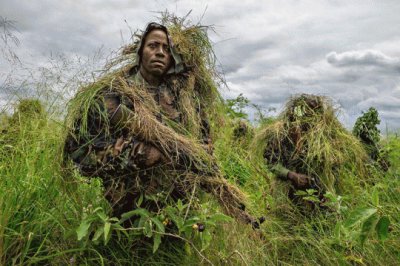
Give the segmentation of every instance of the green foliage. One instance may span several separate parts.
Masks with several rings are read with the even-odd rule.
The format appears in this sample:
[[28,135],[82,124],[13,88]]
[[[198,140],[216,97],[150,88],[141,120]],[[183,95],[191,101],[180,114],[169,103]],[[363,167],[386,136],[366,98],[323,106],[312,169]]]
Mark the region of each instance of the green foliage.
[[343,231],[343,235],[349,240],[359,240],[362,247],[369,237],[373,237],[375,234],[377,238],[382,241],[388,239],[388,232],[390,224],[389,218],[385,214],[384,216],[382,208],[379,204],[379,194],[378,189],[374,188],[371,194],[371,202],[374,207],[359,207],[353,210],[349,213],[343,223],[339,222],[338,225]]
[[250,102],[246,97],[245,98],[241,92],[236,98],[232,99],[227,99],[226,102],[227,113],[229,117],[234,118],[236,118],[247,119],[248,115],[247,114],[244,110],[244,108],[248,107]]
[[114,217],[110,218],[103,209],[102,207],[98,207],[89,214],[85,213],[84,214],[82,222],[76,230],[77,236],[77,240],[80,241],[86,239],[86,242],[89,237],[89,233],[94,230],[94,233],[91,240],[97,245],[101,239],[106,246],[111,237],[112,232],[116,231],[120,240],[120,233],[124,228],[119,224],[119,220]]
[[369,145],[376,145],[379,143],[380,139],[380,131],[377,127],[380,123],[379,115],[378,112],[374,107],[370,107],[367,112],[363,112],[362,116],[358,117],[355,124],[353,128],[353,134],[359,138],[364,142]]
[[361,140],[365,146],[371,158],[377,161],[379,154],[379,149],[378,145],[380,140],[380,131],[377,127],[380,123],[379,115],[377,110],[373,107],[370,107],[367,112],[363,112],[362,116],[357,119],[353,128],[353,134]]
[[375,161],[375,165],[379,167],[385,171],[387,171],[390,166],[388,159],[389,148],[382,147],[380,143],[381,140],[380,135],[380,131],[377,127],[380,123],[379,115],[378,111],[374,107],[370,107],[367,112],[363,112],[363,115],[357,118],[356,122],[353,128],[353,134],[360,139],[363,144],[365,149],[369,155],[371,159]]
[[[270,177],[262,160],[249,159],[253,151],[246,145],[234,145],[233,122],[220,130],[215,145],[215,151],[219,166],[228,179],[239,182],[248,195],[250,204],[247,209],[256,216],[266,216],[266,221],[255,234],[249,226],[238,223],[219,213],[217,204],[206,197],[196,204],[196,208],[189,207],[189,202],[180,201],[168,205],[161,213],[151,213],[142,207],[146,205],[146,198],[139,198],[137,204],[143,206],[118,218],[110,217],[110,209],[102,195],[102,185],[99,179],[87,179],[79,176],[77,172],[61,166],[61,157],[63,128],[46,117],[28,120],[18,120],[18,131],[12,131],[13,143],[7,142],[9,132],[0,135],[0,194],[0,250],[1,264],[70,264],[72,260],[77,264],[109,264],[124,265],[132,262],[152,264],[173,263],[198,264],[201,260],[215,263],[273,265],[280,261],[290,265],[307,264],[318,264],[329,265],[359,263],[392,265],[398,258],[400,228],[399,224],[400,200],[398,172],[398,139],[395,135],[386,141],[392,166],[387,173],[380,172],[379,179],[372,176],[374,185],[365,183],[361,193],[334,194],[325,193],[326,202],[320,202],[329,209],[325,211],[315,211],[311,214],[304,215],[291,205],[282,187]],[[318,200],[311,189],[303,196]],[[348,191],[358,190],[358,185],[349,183]],[[199,226],[204,229],[200,233]]]
[[295,194],[297,196],[301,196],[304,201],[308,201],[314,203],[319,203],[321,202],[318,196],[318,191],[314,189],[306,189],[305,191],[301,190],[296,191]]
[[381,217],[376,225],[376,229],[379,240],[385,240],[388,238],[390,222],[389,218],[385,216]]
[[[150,212],[146,209],[142,208],[138,208],[123,214],[120,219],[114,217],[110,218],[101,206],[88,213],[84,213],[82,220],[79,226],[76,230],[77,240],[82,242],[84,247],[90,246],[90,241],[96,245],[102,244],[107,245],[115,231],[118,240],[121,241],[122,237],[132,238],[133,237],[137,239],[144,238],[153,240],[153,254],[158,250],[162,242],[162,238],[166,236],[178,238],[192,244],[199,240],[201,244],[201,251],[204,251],[210,244],[213,239],[213,233],[218,223],[225,222],[231,222],[232,218],[221,213],[210,213],[198,211],[190,216],[187,215],[190,207],[188,204],[183,204],[181,200],[178,200],[175,206],[170,205],[165,208],[159,213]],[[201,206],[200,210],[209,210],[210,205],[206,203]]]
[[322,207],[323,206],[329,207],[330,211],[335,212],[340,215],[347,211],[348,209],[348,207],[346,203],[346,198],[340,195],[334,195],[333,193],[329,192],[328,192],[323,195],[326,200],[326,201],[322,203]]

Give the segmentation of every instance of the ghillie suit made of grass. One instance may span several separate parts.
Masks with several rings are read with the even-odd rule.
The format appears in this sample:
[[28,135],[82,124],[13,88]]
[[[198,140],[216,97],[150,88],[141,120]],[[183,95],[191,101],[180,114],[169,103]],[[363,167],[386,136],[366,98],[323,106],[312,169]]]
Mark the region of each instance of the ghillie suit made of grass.
[[364,165],[367,161],[367,155],[360,142],[344,128],[337,118],[335,109],[332,103],[327,97],[303,94],[291,98],[286,105],[285,109],[274,123],[266,126],[257,133],[253,144],[258,156],[263,156],[268,164],[272,166],[279,163],[288,169],[315,178],[317,187],[321,191],[339,192],[346,189],[348,183],[355,179],[362,182],[366,176],[366,169]]
[[[94,160],[97,167],[88,176],[101,176],[105,185],[107,198],[116,209],[119,201],[132,201],[129,206],[133,209],[140,196],[144,194],[145,198],[155,201],[158,209],[158,202],[165,202],[171,198],[178,198],[189,201],[194,204],[193,198],[199,191],[204,190],[214,195],[227,214],[235,217],[244,222],[249,222],[249,216],[243,210],[244,195],[239,189],[227,182],[215,165],[213,156],[203,141],[206,129],[204,118],[206,113],[210,119],[216,119],[216,110],[221,101],[216,82],[218,76],[214,66],[215,58],[207,34],[207,27],[199,26],[186,26],[183,20],[167,15],[162,18],[161,23],[166,26],[175,46],[176,51],[182,56],[185,71],[167,76],[165,83],[176,97],[176,108],[180,116],[179,121],[172,119],[160,106],[146,87],[139,83],[130,82],[131,71],[134,67],[135,56],[140,45],[141,33],[136,33],[133,45],[125,47],[121,56],[112,60],[105,75],[98,80],[80,89],[75,98],[70,102],[67,120],[67,128],[70,133],[67,139],[66,153],[68,153],[68,142],[80,143],[81,147],[76,155],[83,162]],[[156,147],[166,158],[163,162],[154,167],[138,169],[134,164],[129,165],[130,154],[126,154],[122,151],[116,156],[113,149],[104,151],[114,161],[120,161],[115,165],[106,163],[105,165],[88,155],[91,150],[95,150],[98,142],[114,142],[116,133],[125,135],[124,140],[137,140]],[[128,117],[116,126],[112,124],[112,119],[105,109],[104,95],[109,92],[121,94],[133,111],[124,113]],[[118,169],[120,165],[125,165],[123,170]],[[164,200],[154,200],[155,196]]]

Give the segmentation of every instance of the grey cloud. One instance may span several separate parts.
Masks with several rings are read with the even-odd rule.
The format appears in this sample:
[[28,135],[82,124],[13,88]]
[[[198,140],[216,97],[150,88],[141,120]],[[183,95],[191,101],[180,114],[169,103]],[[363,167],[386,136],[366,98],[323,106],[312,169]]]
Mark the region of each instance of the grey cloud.
[[400,108],[399,108],[395,110],[384,110],[380,112],[381,115],[387,119],[389,119],[396,122],[397,125],[399,125],[400,115]]
[[400,99],[400,87],[396,89],[395,89],[392,94],[394,98],[395,97],[399,99]]
[[386,96],[382,97],[377,96],[379,97],[373,97],[369,98],[366,100],[359,103],[359,107],[362,109],[366,109],[370,106],[379,106],[383,109],[387,110],[391,110],[394,109],[399,111],[399,116],[400,114],[400,99],[392,96]]
[[[266,53],[273,53],[274,47],[276,47],[276,43],[269,36],[260,40],[256,40],[245,42],[243,42],[238,38],[229,39],[221,43],[216,43],[214,46],[219,60],[226,75],[233,74],[243,67],[247,65],[249,60],[256,55],[261,52]],[[224,42],[230,42],[227,46]],[[224,44],[226,45],[219,45]]]
[[335,66],[341,67],[352,66],[370,66],[385,67],[394,69],[400,71],[400,58],[390,57],[386,55],[380,51],[374,50],[364,50],[360,51],[349,51],[341,53],[331,52],[326,56],[327,62]]
[[189,19],[196,23],[201,19],[202,24],[215,26],[217,34],[211,34],[217,56],[231,90],[225,93],[226,97],[235,97],[241,92],[252,101],[265,107],[280,107],[290,95],[303,92],[327,95],[338,101],[343,108],[343,119],[349,127],[358,115],[370,105],[375,105],[381,113],[382,120],[400,128],[399,118],[394,115],[396,102],[400,97],[399,59],[400,55],[400,28],[392,25],[400,25],[398,13],[400,2],[393,0],[380,1],[370,5],[361,0],[349,1],[342,0],[302,1],[293,0],[277,1],[235,1],[231,0],[211,1],[206,0],[190,1],[171,1],[167,0],[145,1],[119,0],[115,1],[89,0],[82,3],[71,1],[15,1],[0,1],[0,12],[6,14],[7,18],[16,20],[20,33],[22,58],[32,54],[32,66],[44,64],[50,51],[85,56],[89,55],[102,45],[107,49],[115,50],[121,43],[120,30],[127,40],[130,32],[124,22],[125,18],[132,29],[143,28],[146,23],[159,15],[153,11],[168,9],[181,16],[193,9]]

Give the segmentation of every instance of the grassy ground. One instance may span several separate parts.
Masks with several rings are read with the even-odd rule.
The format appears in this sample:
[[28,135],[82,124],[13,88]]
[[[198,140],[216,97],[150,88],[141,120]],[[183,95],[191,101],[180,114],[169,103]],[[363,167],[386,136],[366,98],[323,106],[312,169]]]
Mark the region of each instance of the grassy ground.
[[[332,196],[330,210],[307,210],[294,206],[287,197],[287,185],[277,180],[268,172],[261,159],[251,158],[246,139],[233,140],[233,125],[225,120],[225,129],[219,131],[215,145],[215,153],[220,167],[228,179],[239,184],[248,195],[249,211],[257,216],[265,216],[266,220],[259,230],[252,230],[251,226],[232,221],[228,222],[217,221],[214,227],[211,222],[202,233],[195,230],[187,235],[167,230],[157,251],[153,254],[153,238],[143,237],[143,231],[119,230],[116,221],[110,219],[108,206],[102,195],[101,181],[96,179],[87,180],[69,167],[63,166],[62,152],[64,133],[62,122],[52,118],[43,113],[32,116],[16,114],[11,118],[2,118],[2,132],[0,136],[0,265],[24,265],[28,264],[51,265],[131,265],[141,264],[150,265],[200,264],[231,265],[397,265],[400,261],[400,139],[394,135],[385,141],[384,145],[389,151],[391,167],[386,173],[371,168],[369,183],[349,189],[353,193]],[[219,211],[217,205],[208,195],[204,195],[198,217],[211,215]],[[87,221],[96,216],[85,234],[83,221]],[[96,228],[102,228],[103,234],[95,241]],[[383,224],[389,220],[389,231],[386,237]]]

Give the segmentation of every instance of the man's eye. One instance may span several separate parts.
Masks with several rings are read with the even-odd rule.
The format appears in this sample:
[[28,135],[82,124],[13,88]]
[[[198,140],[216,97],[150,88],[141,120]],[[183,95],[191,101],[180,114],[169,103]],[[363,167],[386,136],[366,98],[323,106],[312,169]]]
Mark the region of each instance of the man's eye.
[[156,44],[152,43],[151,43],[147,45],[149,46],[148,47],[152,48],[156,48]]

